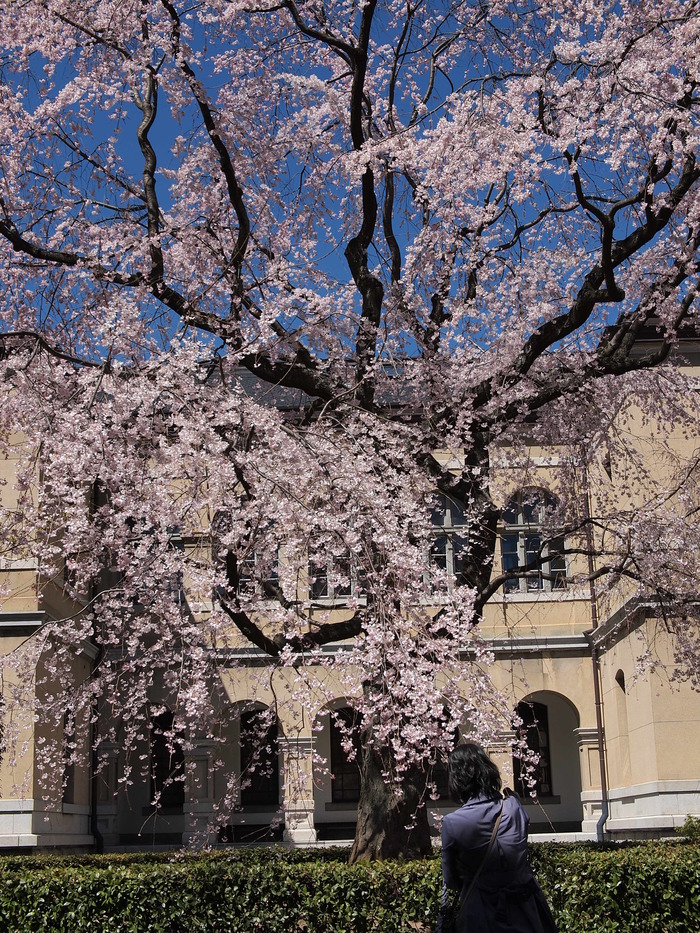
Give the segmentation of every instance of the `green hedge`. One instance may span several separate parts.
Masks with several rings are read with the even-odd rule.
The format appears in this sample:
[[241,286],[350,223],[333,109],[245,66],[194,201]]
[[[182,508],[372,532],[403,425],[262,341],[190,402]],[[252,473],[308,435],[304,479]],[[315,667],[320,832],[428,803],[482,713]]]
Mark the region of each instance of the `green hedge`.
[[[258,933],[391,933],[398,931],[428,932],[434,926],[440,882],[439,859],[346,866],[346,850],[317,851],[251,850],[215,853],[205,856],[160,856],[6,857],[0,860],[0,930],[15,933],[46,931],[72,933],[197,933],[203,931]],[[614,848],[589,845],[533,845],[531,859],[563,933],[693,933],[700,930],[700,844],[649,844]]]

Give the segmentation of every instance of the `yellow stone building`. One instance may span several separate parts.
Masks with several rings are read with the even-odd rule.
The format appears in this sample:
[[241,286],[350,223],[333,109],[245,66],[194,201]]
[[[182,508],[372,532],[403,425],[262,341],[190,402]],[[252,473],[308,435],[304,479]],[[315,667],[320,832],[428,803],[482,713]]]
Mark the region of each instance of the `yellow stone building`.
[[[623,584],[603,589],[590,584],[583,555],[553,562],[546,579],[539,573],[514,581],[497,592],[487,605],[481,631],[495,654],[491,674],[528,726],[528,742],[541,757],[535,777],[537,801],[526,800],[534,836],[543,839],[622,839],[671,834],[689,814],[700,815],[700,694],[687,682],[674,682],[673,638],[659,623],[654,600],[641,600]],[[0,847],[6,850],[179,846],[207,827],[223,789],[212,759],[222,753],[213,740],[203,739],[191,754],[189,778],[165,788],[158,813],[150,806],[154,780],[173,763],[165,748],[144,739],[142,754],[151,758],[152,780],[117,792],[117,779],[123,764],[120,747],[107,747],[108,765],[96,780],[87,770],[56,763],[56,795],[50,804],[38,784],[36,753],[39,741],[51,741],[44,722],[29,715],[16,757],[3,753],[0,765]],[[303,702],[279,704],[279,720],[272,719],[269,769],[242,789],[231,821],[213,841],[224,845],[281,839],[297,846],[352,838],[359,787],[357,767],[344,750],[334,710],[342,717],[348,700],[328,669],[316,670],[325,690],[310,689]],[[527,451],[527,495],[523,498],[522,475],[504,451],[493,451],[493,482],[503,502],[496,570],[522,558],[537,533],[540,505],[556,493],[558,451],[533,447]],[[615,489],[616,469],[601,456],[600,472],[589,474],[589,507],[595,515],[601,494],[642,501],[648,493],[648,477],[664,473],[669,450],[689,464],[700,452],[697,400],[689,399],[688,422],[675,436],[660,423],[630,408],[624,422],[646,467],[630,485],[634,464],[626,465],[624,488]],[[35,558],[8,556],[1,565],[4,598],[0,615],[0,652],[5,656],[38,630],[46,618],[61,619],[71,612],[58,579],[41,585]],[[249,753],[250,701],[263,710],[291,691],[293,671],[280,672],[273,691],[259,676],[266,658],[249,647],[240,648],[245,665],[224,675],[228,702],[247,707],[238,725],[230,727],[223,749],[226,770],[240,771]],[[490,750],[509,784],[520,780],[512,754],[513,735],[505,732]],[[443,564],[450,570],[451,530],[459,525],[459,506],[447,501],[441,531]],[[677,362],[700,380],[700,341],[687,341]],[[76,651],[75,677],[87,676],[96,654],[87,642]],[[665,664],[637,677],[638,659],[651,643]],[[11,496],[14,463],[1,463],[6,495]],[[343,595],[317,592],[320,602],[334,596],[341,612]],[[443,812],[453,805],[444,797],[435,804]],[[6,670],[3,688],[12,691],[12,675]],[[326,650],[342,652],[342,643]]]

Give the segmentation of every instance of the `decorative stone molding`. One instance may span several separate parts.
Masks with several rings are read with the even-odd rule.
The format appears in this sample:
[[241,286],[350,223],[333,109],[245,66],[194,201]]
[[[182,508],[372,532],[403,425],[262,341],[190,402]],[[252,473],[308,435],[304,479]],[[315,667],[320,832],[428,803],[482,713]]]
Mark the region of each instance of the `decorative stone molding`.
[[[574,734],[576,738],[579,750],[581,785],[584,792],[592,790],[597,798],[600,802],[600,789],[601,784],[598,733],[597,729],[593,727],[575,729]],[[586,814],[586,806],[584,802],[584,822],[592,818]]]
[[682,825],[688,815],[700,816],[700,780],[677,780],[673,781],[659,781],[611,789],[609,793],[610,814],[605,829],[619,838],[633,838],[652,833],[656,835],[666,832],[673,835],[676,828]]
[[283,842],[293,846],[303,846],[317,843],[317,834],[314,825],[313,804],[310,809],[306,807],[296,808],[285,808],[285,827],[283,835]]

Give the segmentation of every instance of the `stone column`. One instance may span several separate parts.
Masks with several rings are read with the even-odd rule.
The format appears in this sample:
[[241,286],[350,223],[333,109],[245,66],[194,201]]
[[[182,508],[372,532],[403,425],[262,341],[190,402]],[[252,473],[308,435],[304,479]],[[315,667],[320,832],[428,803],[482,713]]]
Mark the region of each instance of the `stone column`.
[[216,844],[216,833],[211,831],[210,827],[214,810],[214,776],[212,764],[216,742],[202,739],[197,742],[196,747],[187,754],[185,764],[187,775],[184,809],[187,817],[187,827],[183,835],[183,843],[188,844],[193,840],[199,843]]
[[497,733],[486,749],[490,757],[498,767],[501,775],[503,786],[513,789],[513,747],[514,733],[508,729]]
[[279,740],[284,762],[283,803],[285,826],[283,838],[286,843],[295,846],[314,844],[318,839],[314,825],[313,768],[313,737],[304,735],[289,738],[285,737]]
[[595,836],[598,822],[602,811],[602,803],[598,733],[596,728],[579,728],[574,731],[578,745],[582,792],[581,797],[583,809],[582,832]]

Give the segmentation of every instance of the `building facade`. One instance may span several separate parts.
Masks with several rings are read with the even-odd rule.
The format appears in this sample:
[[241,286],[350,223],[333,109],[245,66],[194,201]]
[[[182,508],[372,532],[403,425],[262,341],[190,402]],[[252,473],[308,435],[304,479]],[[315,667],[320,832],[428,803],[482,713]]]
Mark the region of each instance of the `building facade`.
[[[491,674],[521,720],[528,745],[540,758],[531,781],[537,796],[524,796],[535,838],[627,839],[671,834],[689,814],[700,815],[700,694],[687,679],[675,680],[674,636],[662,625],[654,599],[642,600],[623,584],[597,589],[582,555],[552,558],[546,574],[540,571],[509,581],[487,603],[480,631],[495,654]],[[0,848],[8,850],[99,848],[109,850],[179,846],[206,835],[226,788],[222,783],[227,773],[242,774],[256,752],[251,737],[261,715],[269,736],[266,757],[250,782],[242,782],[231,818],[208,842],[224,846],[278,840],[299,846],[353,838],[359,787],[358,767],[343,730],[353,712],[340,680],[324,666],[310,672],[324,683],[324,690],[278,705],[279,695],[298,696],[292,672],[280,674],[274,693],[259,675],[267,657],[249,646],[241,649],[239,666],[222,674],[228,704],[243,711],[220,742],[204,737],[185,757],[166,747],[167,711],[153,733],[142,736],[141,755],[150,761],[150,780],[119,784],[126,765],[118,743],[101,749],[107,764],[94,776],[87,767],[56,761],[56,793],[49,801],[35,762],[39,743],[50,740],[40,716],[29,716],[16,755],[3,754],[0,764]],[[521,565],[541,547],[540,526],[549,498],[556,497],[557,449],[528,448],[528,485],[520,486],[508,458],[493,451],[493,483],[501,490],[502,514],[496,559],[498,570]],[[6,557],[1,568],[4,598],[0,615],[0,653],[7,655],[41,629],[46,618],[61,619],[73,610],[59,579],[40,582],[37,560]],[[618,494],[642,501],[647,493],[645,477],[664,470],[664,461],[654,444],[661,435],[665,452],[670,444],[662,423],[630,413],[647,473],[630,486],[631,466],[618,470],[601,456],[600,474],[590,477],[589,509],[598,511],[597,495],[605,485],[608,500],[617,472],[625,481]],[[440,510],[433,559],[451,574],[457,571],[460,504],[445,499]],[[504,732],[490,749],[508,784],[526,792],[518,760],[513,758],[513,732]],[[700,441],[691,416],[691,429],[680,432],[671,445],[689,464],[698,454]],[[329,581],[318,571],[310,580],[310,600],[342,602],[346,591],[331,592]],[[88,641],[75,651],[75,677],[87,678],[97,653]],[[449,810],[443,770],[436,768],[436,813]],[[651,646],[663,663],[639,674],[639,660]],[[694,343],[684,360],[700,378],[700,352]],[[2,465],[7,489],[11,489],[14,465],[10,459]],[[186,767],[188,779],[167,784],[166,776]],[[12,690],[12,672],[5,671],[4,690]],[[327,646],[342,657],[343,644]],[[151,806],[154,794],[161,796],[158,810]]]

